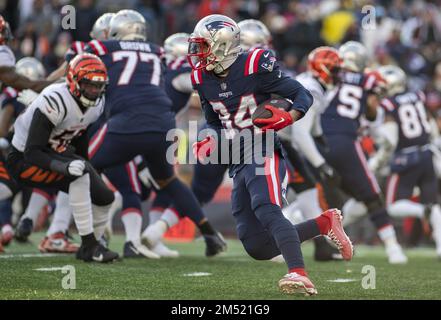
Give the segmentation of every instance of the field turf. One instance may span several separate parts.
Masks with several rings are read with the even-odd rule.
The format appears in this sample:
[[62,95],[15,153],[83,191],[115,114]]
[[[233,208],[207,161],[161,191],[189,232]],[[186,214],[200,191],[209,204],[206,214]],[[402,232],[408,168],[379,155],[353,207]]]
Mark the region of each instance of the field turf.
[[[204,256],[204,243],[200,239],[190,243],[169,244],[173,248],[181,251],[181,257],[177,259],[148,260],[144,259],[127,259],[106,265],[91,263],[83,263],[68,255],[41,255],[36,248],[42,233],[31,236],[32,243],[24,244],[12,243],[0,257],[0,299],[172,299],[331,299],[441,299],[441,262],[437,260],[434,249],[417,249],[407,250],[410,262],[404,266],[394,266],[387,263],[384,251],[381,247],[356,246],[356,255],[352,262],[337,262],[317,263],[312,260],[312,245],[307,243],[303,245],[303,249],[308,272],[317,289],[319,294],[314,297],[285,296],[278,291],[277,282],[286,272],[285,265],[267,261],[255,261],[248,257],[237,240],[228,240],[229,250],[221,256],[209,259]],[[61,285],[63,275],[60,268],[66,265],[74,265],[76,274],[76,290],[64,290]],[[362,289],[362,269],[366,264],[375,267],[375,289]],[[124,240],[122,236],[113,236],[110,247],[121,253]]]

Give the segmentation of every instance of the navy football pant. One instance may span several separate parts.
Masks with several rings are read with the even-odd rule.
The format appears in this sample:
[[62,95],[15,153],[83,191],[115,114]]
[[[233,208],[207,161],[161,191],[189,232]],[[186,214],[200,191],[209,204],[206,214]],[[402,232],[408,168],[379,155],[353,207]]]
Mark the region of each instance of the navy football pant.
[[296,226],[292,225],[283,215],[281,208],[286,191],[287,178],[285,161],[276,153],[272,158],[266,158],[265,164],[247,164],[234,177],[234,185],[232,193],[232,210],[237,226],[238,237],[249,255],[258,260],[268,260],[282,253],[289,269],[305,267],[300,246],[301,241],[320,235],[317,225],[313,219]]
[[[161,180],[166,181],[174,177],[174,169],[172,164],[167,161],[167,152],[172,142],[166,140],[166,133],[161,133],[149,132],[134,134],[125,134],[111,133],[107,132],[107,127],[105,124],[95,135],[89,147],[89,156],[94,167],[101,171],[105,169],[127,163],[139,155],[143,156],[151,174],[155,188],[160,189],[157,181]],[[195,197],[187,187],[179,180],[176,178],[161,189],[174,199],[174,204],[178,212],[184,213],[198,225],[206,219]]]
[[343,135],[329,135],[327,138],[329,148],[328,152],[324,152],[323,155],[326,160],[338,173],[341,177],[341,186],[343,191],[355,198],[356,200],[361,201],[367,206],[371,220],[378,230],[391,222],[383,203],[381,196],[381,190],[374,175],[368,167],[367,161],[361,146],[358,141],[349,136]]
[[437,202],[438,189],[437,178],[434,169],[432,151],[428,150],[420,153],[420,161],[405,171],[398,173],[393,173],[388,180],[386,194],[386,201],[388,205],[398,200],[405,199],[410,199],[413,193],[414,187],[418,187],[420,191],[420,202],[423,204],[433,204]]
[[138,212],[142,215],[141,205],[142,201],[141,197],[143,192],[141,183],[138,178],[138,174],[136,166],[134,162],[135,161],[131,161],[126,164],[108,168],[103,171],[105,175],[111,183],[120,193],[122,197],[122,215],[126,212],[131,212],[135,211]]

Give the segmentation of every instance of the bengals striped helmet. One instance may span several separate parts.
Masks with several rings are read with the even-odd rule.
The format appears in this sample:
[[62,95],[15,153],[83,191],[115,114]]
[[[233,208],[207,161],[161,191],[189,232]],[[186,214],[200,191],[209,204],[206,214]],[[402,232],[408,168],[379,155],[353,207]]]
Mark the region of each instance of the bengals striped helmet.
[[334,85],[337,81],[338,74],[340,70],[342,62],[338,51],[331,47],[326,46],[322,46],[315,49],[309,54],[308,59],[308,69],[312,74],[315,77],[325,86],[329,86]]
[[12,34],[9,25],[9,23],[4,19],[2,15],[0,15],[0,45],[4,45],[5,44],[12,38]]
[[98,56],[88,53],[83,53],[78,55],[69,63],[67,75],[67,83],[69,90],[74,97],[80,102],[83,107],[91,107],[96,106],[97,102],[105,92],[108,81],[108,76],[106,66]]

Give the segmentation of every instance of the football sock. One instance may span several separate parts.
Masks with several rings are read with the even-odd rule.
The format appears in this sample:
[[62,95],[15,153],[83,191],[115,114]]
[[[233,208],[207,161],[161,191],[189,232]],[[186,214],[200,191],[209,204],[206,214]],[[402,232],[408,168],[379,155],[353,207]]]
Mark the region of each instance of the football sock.
[[129,208],[124,210],[121,217],[122,221],[124,225],[126,237],[126,242],[132,241],[131,242],[136,245],[140,243],[140,237],[142,226],[142,213],[138,209],[134,208]]
[[424,216],[425,207],[422,204],[413,202],[413,201],[408,200],[404,199],[403,200],[399,200],[389,205],[387,209],[388,212],[391,216],[400,218],[403,217],[407,217],[411,216],[421,218]]
[[164,209],[159,207],[154,207],[150,209],[149,214],[149,224],[152,224],[159,220],[164,212]]
[[433,230],[433,231],[432,235],[436,245],[436,251],[439,256],[441,256],[441,210],[440,205],[437,204],[432,206],[432,208],[430,218],[430,222],[432,226]]
[[170,196],[172,196],[174,205],[179,213],[188,217],[198,226],[205,217],[205,216],[196,198],[189,188],[183,183],[179,179],[175,178],[162,190]]
[[199,225],[199,229],[202,235],[214,235],[216,232],[208,221],[208,220],[204,219]]
[[293,269],[289,269],[289,273],[296,273],[302,276],[307,276],[307,274],[304,268],[291,268]]
[[309,189],[299,193],[297,197],[298,206],[301,211],[303,215],[306,219],[312,219],[317,217],[321,215],[322,211],[319,203],[318,192],[316,188],[312,188],[314,189]]
[[69,202],[72,209],[74,220],[78,230],[80,236],[83,236],[93,234],[93,226],[92,207],[90,191],[90,179],[89,174],[85,174],[70,183],[69,188]]
[[39,190],[38,191],[34,189],[31,196],[27,207],[24,214],[21,219],[28,218],[32,220],[34,226],[39,215],[44,206],[47,205],[48,201],[48,195],[45,193]]
[[385,226],[390,225],[391,225],[391,220],[386,209],[383,207],[377,209],[370,212],[369,213],[369,217],[372,223],[373,223],[377,230],[379,230]]
[[391,224],[388,224],[379,229],[378,230],[378,235],[379,237],[385,245],[386,247],[399,245],[396,238],[396,234],[394,228]]
[[301,243],[305,241],[313,238],[318,236],[322,234],[327,234],[325,233],[320,231],[323,230],[329,230],[325,228],[329,225],[329,220],[325,217],[319,216],[319,217],[305,221],[301,223],[294,225],[297,230],[298,235]]
[[57,195],[56,203],[56,207],[53,215],[53,219],[48,230],[46,235],[49,236],[58,232],[63,232],[63,233],[67,231],[69,227],[72,215],[72,211],[69,202],[69,194],[59,191]]
[[122,208],[122,198],[121,194],[117,191],[115,192],[114,193],[115,199],[111,206],[109,210],[109,215],[107,224],[107,228],[110,230],[112,230],[112,222],[113,218],[117,212],[119,212]]
[[93,233],[89,233],[91,234],[82,235],[81,238],[81,240],[82,246],[87,247],[91,247],[97,245],[98,243]]
[[0,225],[7,225],[11,224],[11,219],[13,214],[12,205],[12,200],[10,197],[9,199],[1,201],[0,202]]
[[11,197],[13,194],[9,187],[6,185],[2,183],[0,183],[0,201],[5,200]]
[[293,226],[283,215],[279,206],[272,204],[267,204],[259,207],[253,212],[266,230],[268,230],[271,235],[274,239],[287,264],[289,269],[298,268],[304,268],[304,262],[300,246],[300,242],[296,227]]
[[104,231],[109,217],[109,210],[111,206],[111,204],[104,206],[93,205],[93,222],[94,232],[96,239],[100,239],[104,235]]
[[171,208],[167,208],[161,216],[159,220],[157,222],[161,220],[164,222],[165,222],[167,228],[170,228],[177,224],[179,222],[180,218],[178,214],[175,210]]
[[353,198],[351,198],[347,201],[346,201],[342,208],[342,213],[344,218],[342,222],[344,227],[356,222],[357,221],[368,213],[367,208],[363,202],[357,201]]

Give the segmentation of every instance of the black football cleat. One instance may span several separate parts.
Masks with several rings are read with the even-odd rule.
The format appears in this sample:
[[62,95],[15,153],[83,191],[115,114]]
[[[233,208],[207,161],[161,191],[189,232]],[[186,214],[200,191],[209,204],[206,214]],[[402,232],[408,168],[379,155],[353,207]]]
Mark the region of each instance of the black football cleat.
[[204,237],[206,244],[206,250],[205,255],[208,257],[212,257],[221,253],[227,250],[227,245],[222,235],[218,232],[214,233],[216,234],[210,235],[204,235]]
[[314,260],[323,262],[326,261],[341,261],[344,259],[338,249],[333,246],[323,237],[317,237],[313,239],[314,243],[314,248],[315,246],[314,255]]
[[91,262],[106,263],[111,262],[119,258],[118,253],[112,251],[106,248],[102,245],[98,243],[94,246],[88,247],[82,245],[77,252],[76,257],[77,259],[82,260],[86,262]]
[[29,218],[25,218],[21,220],[20,221],[16,229],[15,235],[15,239],[19,242],[27,242],[29,237],[31,234],[33,230],[33,221]]

